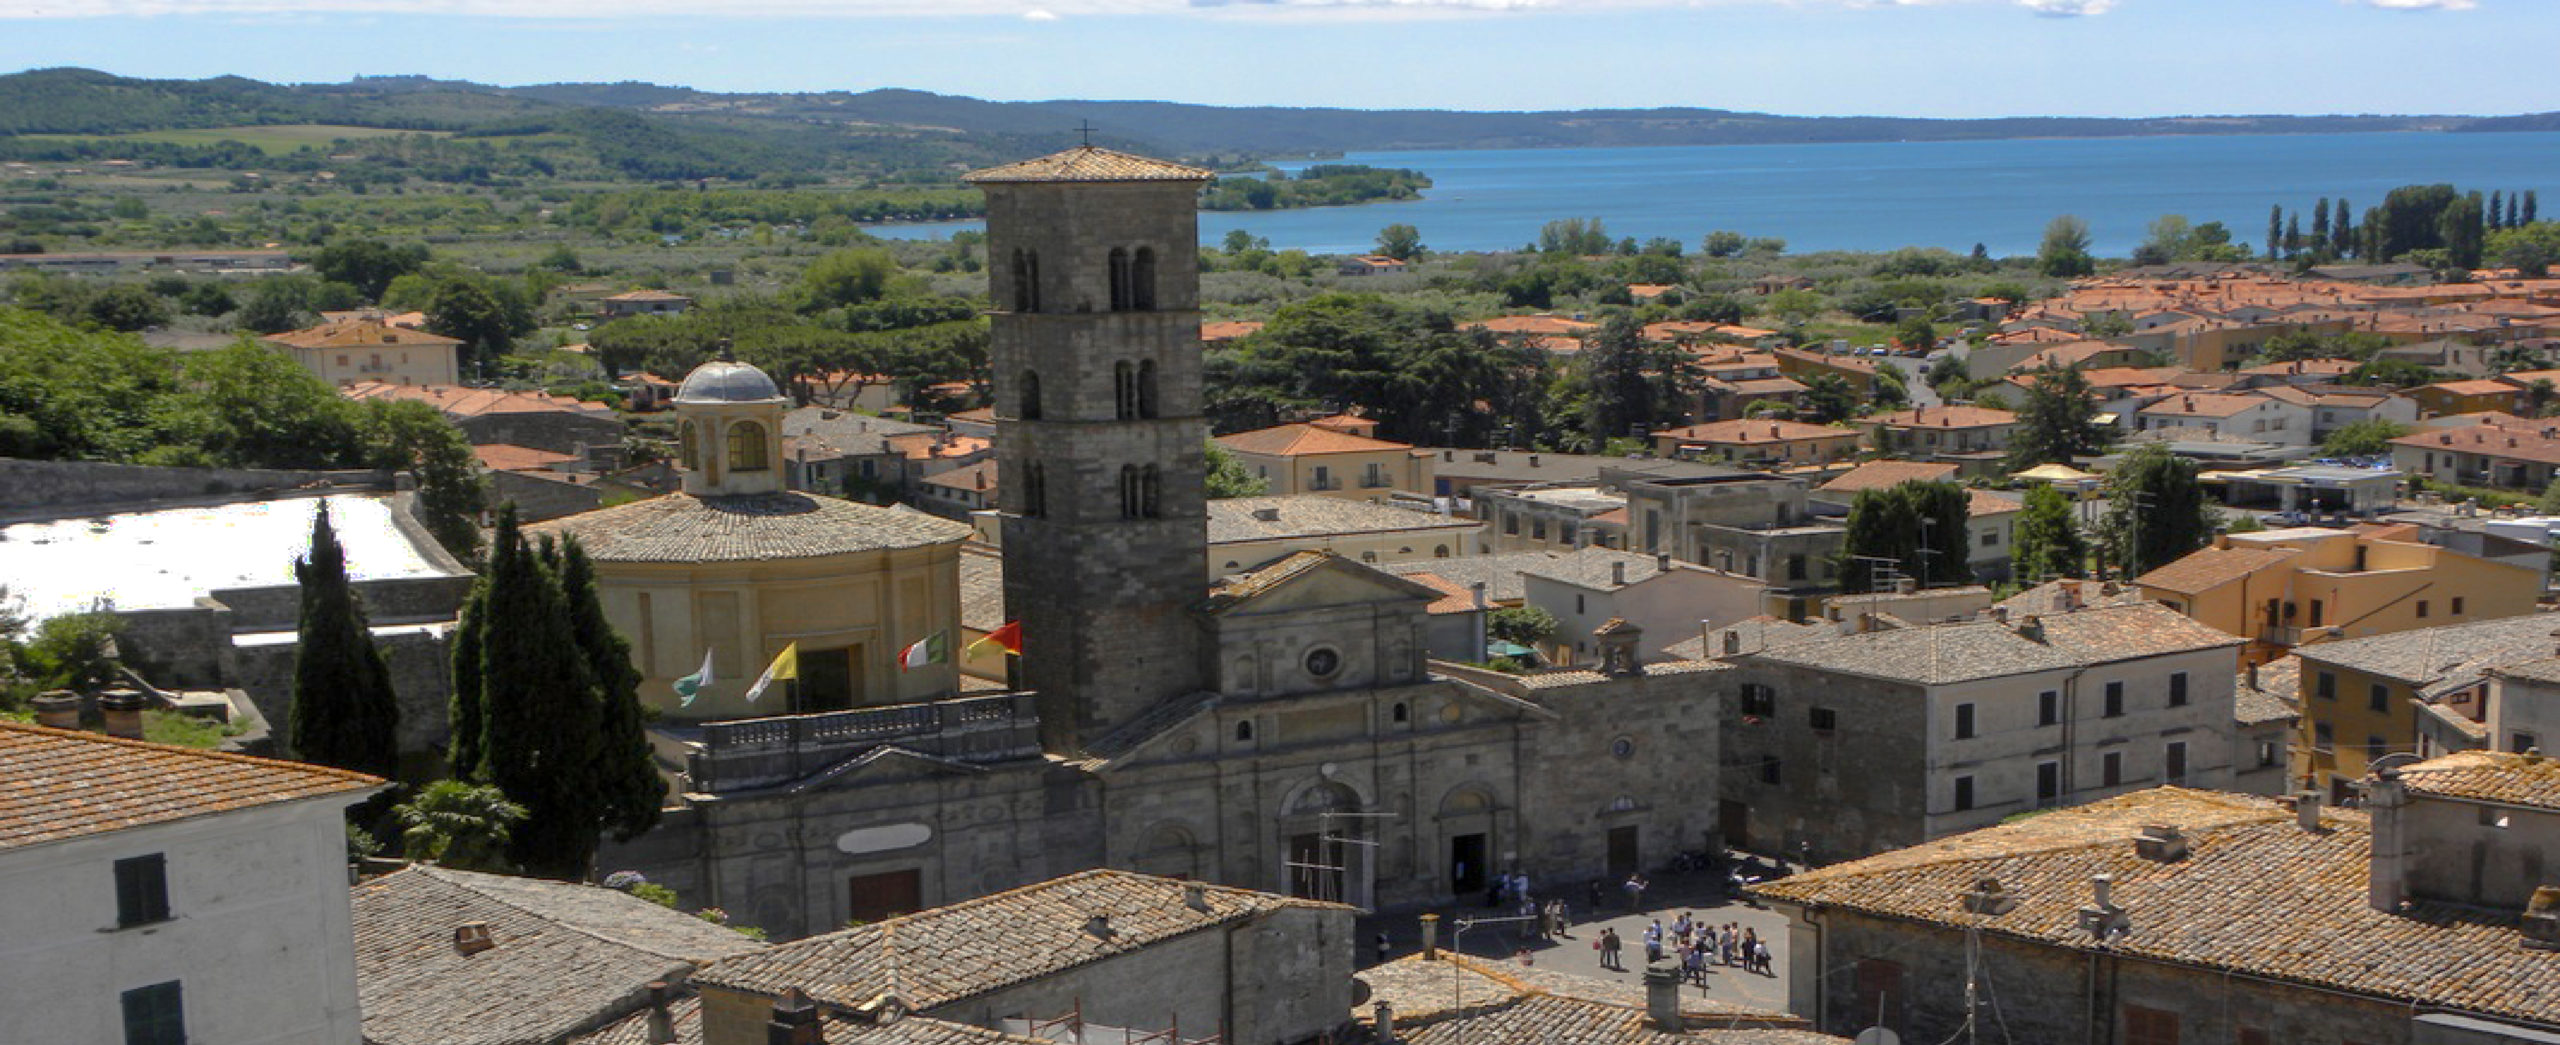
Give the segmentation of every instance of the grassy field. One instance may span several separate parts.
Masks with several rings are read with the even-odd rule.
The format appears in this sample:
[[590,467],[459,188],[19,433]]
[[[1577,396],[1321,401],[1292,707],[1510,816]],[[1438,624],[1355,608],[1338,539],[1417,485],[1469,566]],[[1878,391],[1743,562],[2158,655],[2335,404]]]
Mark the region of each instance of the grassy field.
[[40,134],[23,136],[28,140],[81,140],[101,138],[189,145],[208,145],[228,140],[240,142],[272,155],[280,155],[308,146],[323,146],[334,140],[414,134],[446,135],[450,132],[431,132],[339,125],[311,124],[278,124],[143,132],[115,135],[78,135]]

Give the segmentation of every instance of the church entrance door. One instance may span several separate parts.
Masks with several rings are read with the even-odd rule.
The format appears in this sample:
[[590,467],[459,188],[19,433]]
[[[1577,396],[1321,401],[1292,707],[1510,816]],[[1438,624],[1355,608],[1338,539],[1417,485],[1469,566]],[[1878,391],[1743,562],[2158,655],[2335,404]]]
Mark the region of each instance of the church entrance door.
[[1749,849],[1749,807],[1746,803],[1730,800],[1719,802],[1719,832],[1723,846],[1732,849]]
[[849,879],[849,921],[875,922],[922,909],[920,870],[907,870],[854,876]]
[[1487,883],[1486,866],[1487,836],[1478,832],[1455,836],[1451,840],[1450,858],[1451,890],[1453,895],[1466,896],[1483,890]]
[[858,647],[840,647],[829,649],[803,650],[799,656],[798,711],[817,712],[849,709],[857,705],[857,687],[854,675],[855,651]]
[[1607,853],[1608,879],[1621,880],[1636,873],[1640,866],[1639,827],[1631,825],[1609,828],[1607,836]]

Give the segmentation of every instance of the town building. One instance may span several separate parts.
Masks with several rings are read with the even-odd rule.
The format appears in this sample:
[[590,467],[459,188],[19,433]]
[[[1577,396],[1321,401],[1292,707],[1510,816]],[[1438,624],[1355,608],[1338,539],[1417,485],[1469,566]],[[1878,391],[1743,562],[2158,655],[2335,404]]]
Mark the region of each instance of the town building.
[[2289,794],[2302,778],[2301,766],[2307,764],[2307,749],[2301,740],[2300,659],[2288,654],[2262,664],[2246,664],[2235,681],[2235,719],[2238,726],[2232,758],[2233,778],[2228,790],[2261,795]]
[[356,975],[363,1011],[362,1040],[367,1045],[514,1045],[527,1042],[559,1042],[606,1026],[667,1000],[670,988],[713,960],[761,952],[766,946],[734,929],[615,890],[593,885],[454,870],[429,864],[415,864],[345,888],[352,896]]
[[936,427],[825,406],[806,406],[786,412],[782,428],[789,489],[836,495],[863,493],[896,495],[921,476],[909,476],[909,453],[896,441],[912,437],[932,437],[939,431]]
[[1722,572],[1754,577],[1770,588],[1764,612],[1786,619],[1800,619],[1810,611],[1812,599],[1839,586],[1836,557],[1845,541],[1845,528],[1833,517],[1816,512],[1809,499],[1809,484],[1802,479],[1743,472],[1696,478],[1626,478],[1621,482],[1629,503],[1628,550],[1642,554],[1666,554]]
[[1567,550],[1590,546],[1624,548],[1627,501],[1623,494],[1593,485],[1516,487],[1486,490],[1475,499],[1475,514],[1484,521],[1483,543],[1488,551]]
[[2560,469],[2560,423],[2487,414],[2482,423],[2422,430],[2390,440],[2393,467],[2410,475],[2453,484],[2487,486],[2536,494],[2547,489]]
[[2496,411],[2513,413],[2522,408],[2526,388],[2511,382],[2488,379],[2466,379],[2442,382],[2410,388],[2403,393],[2429,415],[2441,416]]
[[2212,545],[2135,578],[2140,592],[2201,623],[2256,644],[2261,657],[2296,646],[2533,613],[2542,590],[2545,568],[2468,555],[2420,541],[2413,527],[2364,527],[2350,530],[2300,527],[2216,536]]
[[2263,394],[2184,393],[2165,397],[2137,411],[2136,431],[2186,429],[2284,446],[2308,446],[2314,442],[2310,408]]
[[2232,779],[2234,639],[2156,605],[2136,603],[2053,614],[1903,628],[1850,627],[1824,638],[1775,645],[1729,659],[1734,666],[1722,713],[1725,735],[1719,821],[1727,844],[1811,850],[1825,861],[1880,852],[1997,823],[2018,813],[2084,803],[2163,782],[2202,787],[2226,787]]
[[1596,664],[1604,653],[1602,629],[1635,627],[1644,638],[1636,642],[1637,658],[1644,663],[1670,659],[1661,649],[1693,633],[1701,620],[1738,620],[1761,612],[1766,587],[1751,577],[1723,573],[1663,555],[1645,556],[1606,548],[1586,547],[1522,569],[1525,603],[1543,609],[1558,622],[1557,630],[1538,650],[1549,664],[1569,667]]
[[1477,496],[1480,491],[1522,486],[1594,486],[1614,488],[1630,477],[1693,478],[1737,474],[1742,470],[1709,464],[1660,458],[1633,458],[1607,455],[1563,454],[1535,451],[1434,448],[1434,494],[1464,500]]
[[2485,721],[2489,671],[2547,660],[2560,650],[2560,619],[2539,613],[2297,646],[2307,758],[2298,766],[2306,786],[2327,788],[2335,800],[2349,796],[2351,784],[2376,763],[2392,755],[2425,755],[2489,746]]
[[14,997],[1,1038],[32,1043],[107,1042],[159,1045],[214,1041],[338,1045],[359,1040],[358,984],[347,892],[345,811],[384,789],[378,778],[335,769],[174,747],[0,721],[0,888],[16,899],[0,917],[0,974]]
[[1354,501],[1314,495],[1214,499],[1207,502],[1208,575],[1211,579],[1257,568],[1297,551],[1323,551],[1373,565],[1469,557],[1475,553],[1483,523],[1404,506]]
[[1939,460],[1963,455],[2005,453],[2018,416],[2010,411],[1974,406],[1937,406],[1873,415],[1859,420],[1869,429],[1878,449],[1922,460]]
[[1856,429],[1772,419],[1740,419],[1669,429],[1651,434],[1655,454],[1749,469],[1770,470],[1848,460],[1858,455],[1865,437]]
[[1797,875],[1753,890],[1791,918],[1791,1009],[1838,1033],[1880,1025],[1910,1041],[1942,1041],[1988,1023],[2018,1041],[2364,1042],[2379,1045],[2501,1045],[2548,1041],[2560,1017],[2560,929],[2536,893],[2544,857],[2560,836],[2560,772],[2532,756],[2471,753],[2389,771],[2366,786],[2366,811],[2326,809],[2315,793],[2287,807],[2267,798],[2160,787]]
[[1079,1041],[1142,1040],[1132,1034],[1164,1034],[1163,1041],[1308,1042],[1345,1026],[1352,1010],[1353,909],[1347,905],[1101,868],[837,931],[714,963],[696,974],[704,1045],[764,1045],[773,1004],[796,992],[823,1009],[869,1018],[964,1026],[1050,1041],[1044,1030],[1073,1028]]
[[327,383],[342,388],[365,382],[377,382],[406,386],[455,386],[461,382],[460,349],[463,341],[377,318],[351,318],[269,336],[264,340],[285,350],[297,364]]
[[506,444],[617,461],[628,430],[609,406],[537,392],[516,392],[451,385],[404,385],[369,380],[340,388],[340,394],[350,399],[424,402],[462,430],[474,445]]
[[644,289],[606,296],[598,301],[599,315],[606,320],[642,316],[679,315],[689,310],[694,302],[690,297],[662,290]]
[[[671,719],[694,720],[899,703],[951,694],[958,678],[949,660],[906,670],[898,661],[901,649],[934,636],[958,635],[957,555],[969,527],[904,508],[885,508],[785,490],[781,434],[787,401],[761,371],[740,362],[712,361],[689,373],[676,397],[682,491],[527,526],[530,536],[576,536],[596,565],[598,591],[609,622],[631,642],[644,702]],[[749,684],[786,648],[796,648],[799,679],[761,705],[748,703]],[[672,683],[708,664],[711,678],[691,700],[680,699]]]
[[1269,495],[1317,494],[1367,500],[1382,499],[1396,492],[1427,493],[1433,489],[1432,455],[1411,446],[1315,424],[1291,424],[1215,437],[1218,444],[1234,455],[1251,474],[1266,481]]
[[2560,657],[2489,669],[2488,699],[2482,739],[2488,749],[2518,753],[2539,749],[2547,741],[2560,736]]

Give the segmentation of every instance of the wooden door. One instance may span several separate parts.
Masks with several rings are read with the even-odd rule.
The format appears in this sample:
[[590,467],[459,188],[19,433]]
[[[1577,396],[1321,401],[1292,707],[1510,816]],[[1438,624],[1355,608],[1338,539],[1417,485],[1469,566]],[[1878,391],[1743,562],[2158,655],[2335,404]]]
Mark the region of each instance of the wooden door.
[[1453,894],[1463,896],[1482,891],[1487,883],[1486,855],[1488,848],[1486,836],[1482,832],[1455,836],[1451,839],[1450,858],[1450,889]]
[[854,876],[849,879],[849,921],[865,923],[880,921],[923,909],[920,870],[907,870]]
[[1632,825],[1609,828],[1607,835],[1607,856],[1608,876],[1613,880],[1621,880],[1636,873],[1640,866],[1639,828]]
[[1749,849],[1749,808],[1747,804],[1732,799],[1719,802],[1719,832],[1723,846],[1732,849]]

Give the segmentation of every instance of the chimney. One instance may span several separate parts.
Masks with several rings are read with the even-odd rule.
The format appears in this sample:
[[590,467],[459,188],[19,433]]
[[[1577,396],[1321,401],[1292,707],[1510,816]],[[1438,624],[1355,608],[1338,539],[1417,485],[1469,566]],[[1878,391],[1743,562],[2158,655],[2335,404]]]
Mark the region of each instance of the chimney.
[[774,1003],[766,1030],[766,1045],[824,1045],[825,1039],[821,1014],[816,1004],[798,986],[789,989]]
[[2112,902],[2113,875],[2103,873],[2091,877],[2092,903],[2078,910],[2078,927],[2102,944],[2109,936],[2123,934],[2129,930],[2129,920],[2124,910]]
[[2144,826],[2141,833],[2135,840],[2136,854],[2144,859],[2160,863],[2173,863],[2185,858],[2189,851],[2189,841],[2176,825],[2153,824]]
[[1977,882],[1975,888],[1963,895],[1962,905],[1967,912],[1989,916],[2003,915],[2018,905],[2018,897],[2010,892],[1995,878],[1985,877]]
[[1279,522],[1279,509],[1275,507],[1259,507],[1252,510],[1252,517],[1258,521],[1265,522]]
[[1089,917],[1084,927],[1086,933],[1098,939],[1107,941],[1115,935],[1115,931],[1111,926],[1108,914],[1097,913]]
[[2321,793],[2316,790],[2305,790],[2294,795],[2295,810],[2300,827],[2305,831],[2316,832],[2321,830],[2319,817],[2323,799]]
[[1471,584],[1470,589],[1473,607],[1478,610],[1485,610],[1491,608],[1487,594],[1487,582],[1477,581]]
[[2040,617],[2033,615],[2028,615],[2020,620],[2015,631],[2021,637],[2031,641],[2044,642],[2044,630]]
[[1680,1009],[1679,996],[1680,973],[1676,965],[1664,961],[1650,962],[1643,974],[1648,1022],[1660,1033],[1683,1034],[1686,1026]]
[[1395,1045],[1397,1040],[1393,1006],[1385,1000],[1379,1000],[1373,1006],[1373,1030],[1374,1040],[1381,1045]]
[[1994,623],[2006,625],[2010,615],[2007,607],[1996,605],[1989,610],[1991,619]]
[[670,1045],[678,1041],[669,1005],[670,985],[662,980],[648,984],[649,1000],[649,1010],[646,1028],[646,1041],[651,1045]]
[[2560,950],[2560,887],[2542,885],[2535,888],[2520,924],[2525,937],[2524,947],[2537,950]]
[[2253,661],[2247,664],[2245,669],[2246,683],[2247,688],[2254,690],[2259,689],[2258,672],[2258,664]]
[[1623,587],[1626,583],[1626,563],[1622,560],[1612,562],[1612,586],[1617,587]]
[[[2397,913],[2409,900],[2411,866],[2415,861],[2405,812],[2410,802],[2398,769],[2383,768],[2364,784],[2365,802],[2370,818],[2368,905],[2383,913]],[[2306,792],[2304,799],[2311,803],[2305,829],[2316,829],[2317,792]]]
[[2217,550],[2228,550],[2231,546],[2229,532],[2218,530],[2214,535],[2212,542],[2212,547]]
[[1727,631],[1724,636],[1723,651],[1724,655],[1737,655],[1740,651],[1740,637],[1738,631]]
[[2062,609],[2066,612],[2072,612],[2082,608],[2083,595],[2080,581],[2076,579],[2066,579],[2061,582],[2060,590]]
[[1672,556],[1668,553],[1656,553],[1656,569],[1660,572],[1669,572],[1671,568]]
[[1438,961],[1439,957],[1436,944],[1440,920],[1440,916],[1435,913],[1424,913],[1419,917],[1423,959],[1427,961]]
[[98,697],[98,706],[103,714],[105,732],[112,736],[130,739],[141,739],[145,733],[141,713],[149,704],[149,698],[141,692],[128,688],[116,688],[105,691]]
[[80,728],[80,699],[77,693],[69,690],[54,690],[41,693],[34,697],[32,703],[38,725],[67,730],[76,730]]
[[485,922],[465,922],[454,929],[453,946],[459,955],[470,956],[492,949],[496,946],[490,926]]
[[1534,468],[1539,467],[1539,455],[1533,453],[1528,456],[1528,466]]
[[1183,905],[1193,911],[1206,912],[1210,910],[1206,897],[1204,884],[1197,882],[1185,882],[1183,892]]

